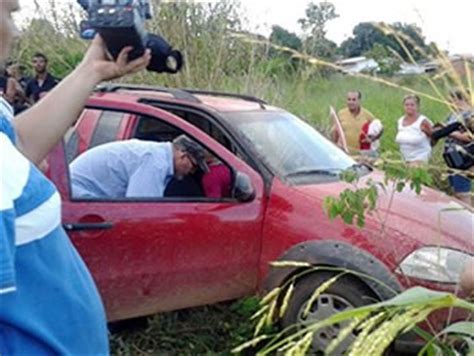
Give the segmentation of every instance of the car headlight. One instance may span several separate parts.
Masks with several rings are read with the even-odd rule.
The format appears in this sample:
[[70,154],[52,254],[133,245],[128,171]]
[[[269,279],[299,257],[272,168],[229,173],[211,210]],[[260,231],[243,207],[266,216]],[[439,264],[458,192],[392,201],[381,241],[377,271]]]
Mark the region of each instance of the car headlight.
[[469,254],[447,248],[437,247],[423,247],[413,252],[404,259],[398,267],[397,272],[401,273],[407,276],[430,281],[445,283],[455,283],[459,282],[461,272],[462,272],[464,265],[471,257]]

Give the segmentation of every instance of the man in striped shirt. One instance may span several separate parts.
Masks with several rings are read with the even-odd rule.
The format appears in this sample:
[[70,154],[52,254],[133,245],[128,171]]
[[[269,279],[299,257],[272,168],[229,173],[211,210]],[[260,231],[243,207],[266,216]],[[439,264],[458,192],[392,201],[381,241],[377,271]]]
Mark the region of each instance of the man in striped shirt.
[[[145,68],[151,58],[149,53],[131,62],[127,62],[127,54],[132,48],[124,49],[115,62],[106,61],[104,45],[100,38],[96,38],[79,66],[41,102],[12,120],[12,110],[4,99],[0,97],[0,355],[72,354],[91,355],[108,354],[108,344],[105,315],[101,301],[89,272],[61,226],[60,196],[54,186],[36,167],[45,157],[50,149],[59,141],[81,111],[89,94],[100,81],[114,78]],[[18,0],[1,0],[0,5],[0,62],[8,56],[10,44],[16,31],[11,15],[18,7]]]

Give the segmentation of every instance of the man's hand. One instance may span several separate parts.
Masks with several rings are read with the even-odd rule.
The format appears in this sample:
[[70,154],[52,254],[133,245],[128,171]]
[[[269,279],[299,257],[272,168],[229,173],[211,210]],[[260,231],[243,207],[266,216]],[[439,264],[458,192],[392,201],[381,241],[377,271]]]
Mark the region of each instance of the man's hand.
[[109,59],[104,42],[100,37],[96,36],[79,66],[42,99],[30,109],[16,117],[14,124],[16,131],[18,148],[35,164],[40,165],[48,153],[64,135],[67,130],[71,127],[83,109],[88,98],[96,85],[105,80],[109,80],[137,72],[147,67],[151,58],[149,49],[142,57],[128,62],[128,54],[133,49],[130,47],[124,48],[115,61]]
[[106,49],[105,43],[101,37],[97,35],[92,42],[81,63],[78,69],[82,71],[85,71],[92,75],[97,84],[103,81],[115,79],[128,74],[132,74],[141,71],[147,67],[151,59],[151,53],[148,48],[143,56],[128,62],[128,54],[134,49],[130,46],[123,48],[119,55],[115,61],[111,60]]

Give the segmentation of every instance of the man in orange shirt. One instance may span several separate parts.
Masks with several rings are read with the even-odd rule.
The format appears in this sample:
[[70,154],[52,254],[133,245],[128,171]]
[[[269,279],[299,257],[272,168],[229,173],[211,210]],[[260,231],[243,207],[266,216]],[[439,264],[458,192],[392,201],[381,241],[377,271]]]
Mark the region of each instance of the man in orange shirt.
[[[361,107],[361,102],[362,95],[360,91],[351,91],[347,93],[347,107],[338,112],[338,116],[347,141],[347,145],[351,154],[358,154],[360,149],[359,138],[364,124],[368,121],[372,121],[374,117],[370,112]],[[331,134],[333,142],[339,142],[339,134],[335,126],[333,126]]]

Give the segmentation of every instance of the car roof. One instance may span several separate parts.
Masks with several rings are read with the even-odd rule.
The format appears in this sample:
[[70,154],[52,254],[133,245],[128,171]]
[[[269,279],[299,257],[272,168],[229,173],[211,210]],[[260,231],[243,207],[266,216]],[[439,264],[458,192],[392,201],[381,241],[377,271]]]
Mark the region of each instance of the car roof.
[[161,103],[178,104],[209,109],[220,112],[268,111],[281,110],[267,104],[264,100],[251,96],[247,95],[188,89],[180,89],[121,84],[108,84],[97,88],[95,95],[108,99],[115,100],[133,102],[160,101]]

